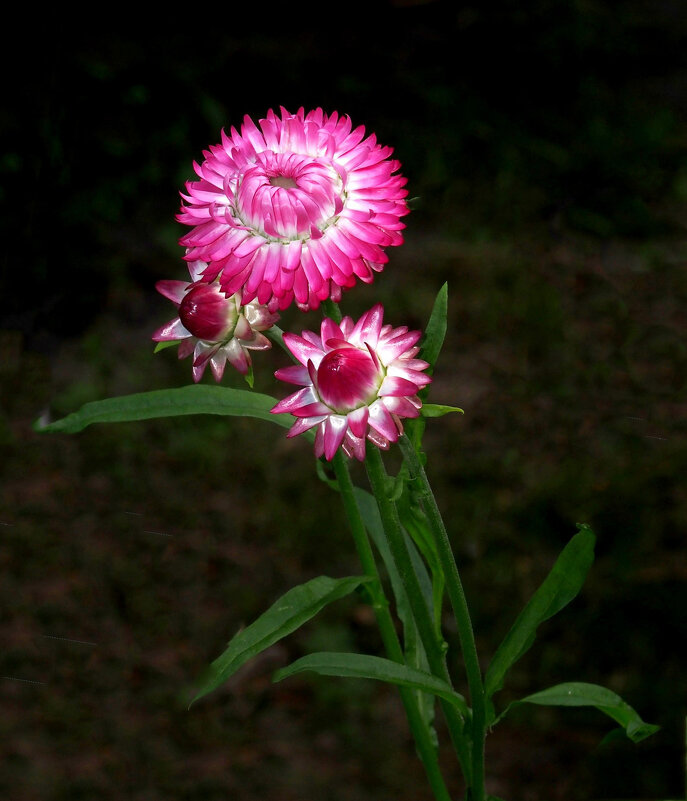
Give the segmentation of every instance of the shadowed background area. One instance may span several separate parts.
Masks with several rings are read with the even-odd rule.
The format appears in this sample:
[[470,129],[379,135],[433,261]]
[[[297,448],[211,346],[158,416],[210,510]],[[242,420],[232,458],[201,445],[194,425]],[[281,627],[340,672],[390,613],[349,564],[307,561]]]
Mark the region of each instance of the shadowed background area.
[[[394,689],[370,683],[305,676],[271,685],[273,670],[312,650],[382,651],[370,612],[357,597],[339,602],[237,675],[227,686],[188,711],[192,682],[232,635],[292,586],[317,575],[354,575],[360,569],[334,493],[317,479],[308,446],[259,421],[199,417],[90,428],[76,436],[38,436],[30,426],[41,413],[59,417],[89,400],[190,383],[190,364],[168,350],[154,356],[149,334],[172,316],[173,307],[154,291],[155,280],[185,277],[175,213],[193,162],[228,127],[277,107],[338,110],[394,148],[414,199],[405,240],[374,284],[344,296],[343,312],[356,316],[380,299],[389,322],[423,328],[440,285],[449,283],[449,330],[429,400],[462,406],[466,414],[429,421],[426,438],[430,474],[462,569],[484,665],[580,521],[592,524],[598,536],[597,560],[578,600],[542,628],[536,644],[511,673],[497,705],[562,681],[598,681],[619,693],[661,732],[639,745],[605,737],[613,725],[596,711],[528,708],[512,712],[487,742],[488,790],[517,801],[678,798],[684,791],[685,662],[678,649],[687,625],[686,259],[687,185],[687,16],[680,2],[502,2],[488,5],[441,2],[372,3],[359,15],[202,9],[198,17],[168,17],[151,27],[117,16],[97,26],[62,14],[24,20],[5,52],[0,164],[5,248],[2,252],[0,343],[1,542],[0,625],[0,794],[14,801],[131,800],[407,801],[430,798]],[[285,358],[273,352],[256,357],[256,389],[283,397],[271,375]],[[317,324],[318,315],[288,310],[279,325],[294,331]],[[441,756],[456,798],[462,785],[449,751]],[[460,659],[454,656],[454,675],[464,688]],[[242,377],[228,373],[227,384],[242,387]]]

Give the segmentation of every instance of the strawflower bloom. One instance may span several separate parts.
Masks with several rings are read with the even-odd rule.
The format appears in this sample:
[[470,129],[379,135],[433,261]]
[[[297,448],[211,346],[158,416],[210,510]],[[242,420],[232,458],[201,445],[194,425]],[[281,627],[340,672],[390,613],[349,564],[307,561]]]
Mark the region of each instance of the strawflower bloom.
[[432,380],[423,371],[429,366],[427,362],[416,358],[421,332],[383,325],[383,307],[378,303],[355,322],[348,316],[339,324],[325,317],[319,334],[305,330],[301,336],[285,333],[284,342],[299,363],[276,371],[276,378],[303,388],[278,403],[271,411],[275,413],[290,413],[297,418],[286,436],[292,437],[316,427],[315,454],[331,461],[340,446],[347,456],[363,461],[367,440],[386,450],[403,432],[402,418],[417,418],[422,404],[417,393]]
[[378,144],[374,134],[366,137],[363,125],[353,129],[350,117],[324,113],[320,108],[306,114],[302,108],[294,115],[282,107],[280,117],[270,110],[258,126],[246,115],[239,133],[233,126],[228,135],[222,130],[221,142],[203,153],[204,161],[193,165],[200,180],[187,182],[178,220],[193,229],[179,241],[188,249],[186,259],[206,261],[205,281],[217,279],[226,294],[240,293],[244,304],[256,299],[273,310],[287,308],[294,300],[302,310],[315,309],[324,299],[340,300],[343,289],[352,287],[358,279],[369,284],[388,260],[385,249],[402,243],[403,216],[408,213],[406,179],[396,173],[401,163],[391,159],[392,148]]
[[208,283],[197,280],[207,265],[201,262],[195,262],[189,265],[192,281],[164,280],[156,283],[157,290],[178,306],[178,315],[151,335],[153,340],[159,342],[180,340],[178,355],[181,359],[193,354],[193,378],[196,383],[200,380],[208,363],[216,381],[221,381],[227,361],[244,375],[248,374],[251,364],[250,350],[268,350],[272,344],[261,332],[271,327],[278,319],[278,315],[257,303],[241,304],[240,295],[236,294],[226,297],[217,282]]

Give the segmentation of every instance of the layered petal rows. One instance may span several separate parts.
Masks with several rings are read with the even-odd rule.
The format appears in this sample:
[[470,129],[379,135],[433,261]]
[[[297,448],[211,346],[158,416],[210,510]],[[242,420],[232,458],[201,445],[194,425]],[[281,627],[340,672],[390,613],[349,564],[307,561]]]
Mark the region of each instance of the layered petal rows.
[[171,300],[178,308],[178,315],[152,334],[152,340],[159,342],[180,341],[178,355],[181,359],[193,354],[192,372],[194,381],[199,382],[208,363],[217,382],[221,381],[227,361],[244,375],[248,374],[251,364],[250,350],[268,350],[272,345],[262,332],[271,327],[278,319],[278,315],[257,303],[242,305],[239,293],[228,297],[222,292],[217,282],[207,283],[198,279],[208,266],[202,262],[194,262],[189,265],[192,281],[165,280],[157,282],[156,287],[161,294]]
[[384,450],[403,433],[402,418],[416,418],[422,405],[417,393],[432,380],[424,371],[430,365],[417,357],[420,332],[383,324],[383,307],[378,303],[356,322],[345,316],[339,325],[328,317],[322,321],[320,334],[304,330],[301,336],[285,333],[284,342],[299,364],[280,369],[275,374],[278,379],[302,388],[275,405],[272,413],[289,413],[297,418],[287,436],[292,437],[316,427],[315,454],[331,460],[340,446],[347,456],[363,461],[367,440]]
[[405,179],[397,173],[401,163],[390,158],[393,149],[378,144],[374,135],[366,136],[364,126],[353,128],[350,119],[335,112],[328,116],[319,108],[306,114],[302,108],[294,115],[282,107],[280,116],[270,110],[257,126],[247,115],[239,131],[222,132],[221,142],[203,153],[204,161],[193,164],[199,180],[187,182],[178,220],[192,228],[180,241],[187,249],[186,260],[206,262],[203,281],[217,281],[227,296],[238,292],[244,305],[254,300],[274,311],[288,307],[294,300],[302,310],[315,309],[324,299],[340,300],[342,290],[354,286],[358,279],[368,284],[388,260],[385,249],[402,243],[403,216],[407,214]]

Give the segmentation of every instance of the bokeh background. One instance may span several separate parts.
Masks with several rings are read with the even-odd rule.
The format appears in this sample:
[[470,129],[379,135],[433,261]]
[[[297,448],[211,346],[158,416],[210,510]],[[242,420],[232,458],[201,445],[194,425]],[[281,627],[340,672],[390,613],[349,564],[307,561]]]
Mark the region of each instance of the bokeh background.
[[[359,568],[334,495],[316,477],[307,445],[262,422],[200,417],[91,428],[73,437],[34,434],[36,417],[65,415],[91,399],[190,383],[190,366],[168,351],[153,356],[150,333],[172,316],[172,306],[153,290],[156,279],[184,277],[175,212],[193,160],[228,127],[275,106],[338,109],[394,147],[415,200],[405,241],[372,287],[358,287],[344,298],[344,311],[354,316],[381,299],[391,322],[423,327],[439,286],[449,282],[450,328],[429,399],[463,406],[466,415],[431,421],[426,437],[430,473],[460,562],[484,664],[579,522],[590,522],[598,536],[597,559],[580,598],[542,628],[535,646],[513,670],[499,704],[567,679],[597,682],[616,690],[661,732],[639,745],[606,737],[612,723],[595,711],[527,708],[511,714],[488,739],[489,790],[516,801],[684,798],[686,692],[684,642],[687,625],[687,400],[687,235],[687,14],[680,0],[435,2],[395,1],[326,9],[295,3],[286,10],[211,6],[161,12],[152,24],[108,6],[100,21],[59,11],[23,12],[3,46],[0,162],[3,234],[0,337],[0,569],[0,795],[14,801],[165,800],[412,801],[430,799],[394,689],[371,683],[303,676],[273,686],[272,671],[312,649],[381,651],[369,610],[356,598],[340,602],[257,660],[208,699],[187,710],[192,682],[230,637],[291,586],[320,574],[353,575]],[[257,363],[256,389],[282,395],[271,376],[282,359],[274,352]],[[298,331],[317,317],[288,311],[280,324]],[[462,784],[450,752],[443,755],[450,787],[459,796]]]

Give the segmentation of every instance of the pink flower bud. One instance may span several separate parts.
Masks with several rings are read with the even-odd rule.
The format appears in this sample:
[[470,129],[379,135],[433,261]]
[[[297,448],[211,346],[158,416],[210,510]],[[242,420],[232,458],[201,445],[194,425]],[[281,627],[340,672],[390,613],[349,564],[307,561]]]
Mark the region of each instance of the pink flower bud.
[[278,403],[271,412],[292,414],[296,419],[287,436],[292,437],[311,429],[316,429],[315,454],[331,461],[340,446],[347,456],[364,460],[367,440],[385,450],[403,431],[403,418],[417,418],[422,404],[417,393],[432,380],[424,371],[430,366],[426,361],[416,358],[421,332],[383,325],[383,307],[378,303],[355,322],[347,316],[338,324],[327,317],[323,320],[319,334],[304,331],[302,336],[284,333],[284,342],[299,364],[279,369],[275,374],[278,379],[302,388]]
[[175,280],[159,281],[156,286],[159,292],[173,302],[178,308],[179,315],[153,333],[153,340],[159,342],[180,342],[179,359],[193,354],[193,379],[198,383],[208,363],[215,379],[218,383],[223,375],[225,366],[228,361],[243,375],[249,375],[251,364],[250,351],[267,350],[272,344],[262,332],[274,325],[279,318],[278,314],[270,312],[266,307],[255,302],[242,305],[238,293],[227,297],[216,282],[208,283],[200,279],[207,264],[197,261],[189,265],[193,283]]
[[179,306],[179,317],[183,325],[192,335],[209,342],[216,342],[226,339],[234,330],[238,317],[234,298],[226,298],[217,284],[197,284],[185,294]]
[[369,352],[353,347],[342,347],[325,354],[317,370],[317,382],[320,398],[328,406],[337,412],[344,414],[370,402],[374,399],[383,379],[383,375],[375,364]]

